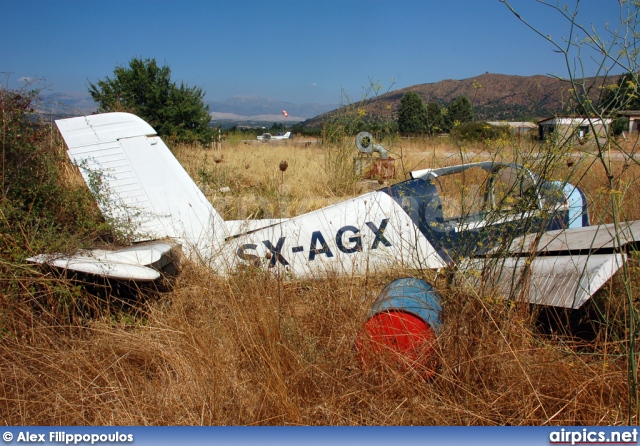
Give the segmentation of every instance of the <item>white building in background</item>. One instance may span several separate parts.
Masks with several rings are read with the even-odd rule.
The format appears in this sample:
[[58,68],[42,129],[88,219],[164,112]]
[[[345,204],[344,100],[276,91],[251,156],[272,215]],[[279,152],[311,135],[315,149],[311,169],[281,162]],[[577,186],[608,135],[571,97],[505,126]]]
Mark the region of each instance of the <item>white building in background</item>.
[[576,138],[580,139],[588,137],[604,137],[612,121],[609,117],[605,119],[581,117],[562,117],[558,116],[544,119],[537,122],[539,136],[541,140],[552,138],[561,138],[565,140]]

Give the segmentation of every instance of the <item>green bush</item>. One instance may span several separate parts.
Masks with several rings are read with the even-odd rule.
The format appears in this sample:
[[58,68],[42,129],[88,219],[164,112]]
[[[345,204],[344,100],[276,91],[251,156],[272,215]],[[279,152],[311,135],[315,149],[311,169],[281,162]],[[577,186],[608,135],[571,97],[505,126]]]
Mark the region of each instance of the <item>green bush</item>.
[[478,122],[470,122],[461,124],[453,128],[451,132],[451,137],[466,141],[484,141],[510,137],[511,131],[509,127],[505,126],[492,126],[484,122],[476,121]]
[[111,230],[105,223],[89,191],[82,181],[73,181],[75,173],[71,169],[61,141],[52,123],[39,121],[34,111],[38,91],[29,92],[0,89],[0,121],[2,125],[0,137],[2,171],[0,197],[0,250],[5,261],[19,261],[28,256],[46,251],[70,249],[82,240],[94,239],[101,236],[110,236]]

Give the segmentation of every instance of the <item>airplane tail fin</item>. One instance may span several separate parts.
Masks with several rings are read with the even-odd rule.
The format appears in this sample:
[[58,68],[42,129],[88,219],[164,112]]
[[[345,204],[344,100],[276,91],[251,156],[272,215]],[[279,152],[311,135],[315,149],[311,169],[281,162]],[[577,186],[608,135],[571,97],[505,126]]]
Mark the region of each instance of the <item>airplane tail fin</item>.
[[178,239],[187,255],[195,255],[206,261],[211,259],[214,247],[226,236],[227,229],[225,223],[151,126],[137,116],[126,113],[108,113],[104,114],[57,120],[56,123],[68,147],[68,155],[80,169],[87,184],[97,198],[99,207],[106,218],[130,233],[134,241],[151,240],[168,237]]

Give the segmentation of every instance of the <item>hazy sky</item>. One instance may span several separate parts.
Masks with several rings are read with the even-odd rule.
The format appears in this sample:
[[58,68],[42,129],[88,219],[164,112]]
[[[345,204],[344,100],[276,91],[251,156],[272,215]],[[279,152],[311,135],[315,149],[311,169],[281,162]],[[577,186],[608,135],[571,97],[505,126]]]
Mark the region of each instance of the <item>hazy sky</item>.
[[[297,103],[309,102],[338,103],[343,88],[353,100],[360,100],[369,78],[380,82],[385,91],[395,81],[392,89],[447,79],[464,79],[487,72],[520,75],[567,73],[564,60],[547,42],[525,26],[498,0],[191,0],[175,1],[149,0],[4,0],[0,14],[0,73],[0,83],[11,88],[19,87],[22,78],[44,78],[52,91],[86,91],[88,83],[111,76],[115,65],[126,65],[132,57],[152,58],[171,67],[173,80],[204,88],[207,100],[221,101],[228,97],[256,95]],[[510,0],[522,16],[555,38],[569,36],[568,22],[550,8],[534,0]],[[618,0],[582,0],[577,21],[595,26],[602,34],[605,23],[618,24],[620,8]],[[576,0],[562,0],[561,4],[573,8]],[[587,75],[593,74],[593,67],[587,65]]]

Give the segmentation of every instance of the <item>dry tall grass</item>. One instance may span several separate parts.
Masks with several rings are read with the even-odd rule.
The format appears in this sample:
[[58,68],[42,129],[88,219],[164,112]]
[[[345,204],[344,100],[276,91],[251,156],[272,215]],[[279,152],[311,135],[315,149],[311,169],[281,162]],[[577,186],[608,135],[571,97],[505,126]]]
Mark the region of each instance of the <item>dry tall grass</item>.
[[440,289],[445,297],[444,329],[435,345],[441,364],[434,379],[425,382],[419,375],[383,366],[377,369],[362,369],[354,348],[355,339],[376,294],[391,277],[337,279],[278,284],[275,278],[256,273],[221,279],[196,266],[186,265],[172,292],[144,305],[146,311],[135,319],[110,320],[106,317],[68,325],[54,325],[28,307],[12,308],[10,319],[3,321],[7,331],[0,345],[2,394],[1,417],[8,424],[114,424],[118,425],[199,424],[339,424],[343,425],[400,424],[480,424],[484,425],[525,424],[623,424],[627,397],[625,362],[621,347],[615,340],[599,340],[596,344],[584,345],[565,337],[546,337],[537,332],[528,307],[512,307],[449,289]]
[[[628,403],[627,373],[621,322],[625,311],[617,283],[601,291],[588,308],[574,313],[543,313],[526,305],[509,305],[496,298],[462,291],[443,278],[428,277],[444,298],[443,330],[435,345],[440,364],[435,377],[427,382],[419,374],[386,365],[362,368],[353,344],[379,291],[393,278],[427,274],[419,271],[391,271],[388,275],[285,282],[259,271],[244,271],[222,279],[203,267],[186,262],[179,276],[160,289],[98,289],[57,277],[54,272],[15,274],[16,265],[2,264],[3,290],[0,294],[0,420],[9,425],[59,424],[158,425],[170,424],[389,425],[623,424],[627,421]],[[294,215],[341,199],[327,185],[326,153],[322,147],[238,143],[217,152],[196,147],[176,147],[176,155],[218,208],[226,201],[225,217]],[[458,163],[462,152],[477,160],[495,158],[496,146],[460,147],[442,140],[398,140],[388,145],[398,159],[398,172]],[[596,168],[578,168],[596,213],[605,214],[607,197],[598,192],[603,179]],[[638,218],[632,198],[638,193],[636,165],[624,171],[629,177],[623,201],[628,217]],[[565,319],[582,319],[583,337],[561,329]],[[284,174],[277,168],[283,159],[290,165]],[[638,281],[637,266],[633,266],[635,287]]]

